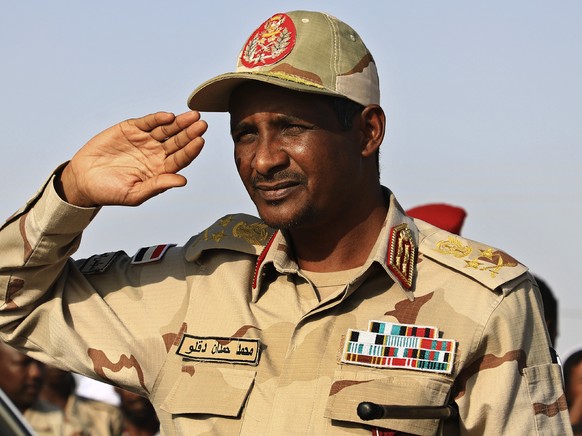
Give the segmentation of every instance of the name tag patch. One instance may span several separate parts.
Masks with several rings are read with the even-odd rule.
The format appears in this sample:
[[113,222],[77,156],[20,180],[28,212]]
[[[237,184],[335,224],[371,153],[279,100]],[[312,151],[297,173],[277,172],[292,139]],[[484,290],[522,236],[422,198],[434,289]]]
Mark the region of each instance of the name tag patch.
[[411,369],[415,370],[448,374],[452,372],[456,346],[456,340],[439,339],[439,331],[436,327],[419,326],[378,321],[369,321],[368,331],[349,329],[346,338],[341,359],[343,363],[353,364],[383,368]]
[[212,361],[247,364],[257,366],[259,358],[260,344],[259,339],[224,337],[203,337],[184,334],[181,342],[176,352],[179,355],[188,359],[202,361]]

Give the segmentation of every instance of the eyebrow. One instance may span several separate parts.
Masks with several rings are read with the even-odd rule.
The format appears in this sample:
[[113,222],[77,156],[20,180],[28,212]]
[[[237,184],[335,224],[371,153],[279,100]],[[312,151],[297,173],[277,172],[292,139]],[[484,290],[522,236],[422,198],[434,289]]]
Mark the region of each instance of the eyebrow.
[[[300,122],[310,124],[315,124],[314,122],[297,116],[285,114],[277,114],[275,118],[269,121],[269,124],[274,125],[280,125],[284,123],[289,123]],[[235,125],[231,125],[231,134],[237,131],[251,129],[255,128],[255,123],[241,121]]]

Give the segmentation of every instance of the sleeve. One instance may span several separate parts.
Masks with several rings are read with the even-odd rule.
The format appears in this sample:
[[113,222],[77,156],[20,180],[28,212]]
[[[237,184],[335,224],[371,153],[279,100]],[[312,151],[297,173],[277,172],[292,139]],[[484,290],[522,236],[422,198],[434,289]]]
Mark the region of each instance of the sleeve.
[[84,262],[75,262],[70,257],[78,247],[82,233],[99,209],[74,207],[60,199],[53,186],[54,175],[34,198],[3,225],[0,234],[0,339],[26,352],[37,360],[132,390],[147,396],[151,390],[171,344],[180,327],[180,316],[186,300],[185,263],[182,249],[174,247],[167,252],[162,261],[149,265],[132,265],[130,258],[123,252],[105,254],[108,260],[106,269],[83,268]]
[[522,277],[517,285],[508,291],[503,291],[485,326],[472,361],[464,367],[455,382],[455,400],[459,407],[461,434],[495,434],[570,435],[571,431],[561,375],[561,369],[551,356],[549,339],[544,322],[539,294],[530,280]]

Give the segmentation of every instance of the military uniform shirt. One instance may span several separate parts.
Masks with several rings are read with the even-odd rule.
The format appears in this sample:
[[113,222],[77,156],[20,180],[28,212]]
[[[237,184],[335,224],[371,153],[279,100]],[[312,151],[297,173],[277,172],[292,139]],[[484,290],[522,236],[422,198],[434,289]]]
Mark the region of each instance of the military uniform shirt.
[[[414,434],[571,434],[559,367],[552,360],[538,293],[526,268],[501,251],[446,232],[406,216],[391,193],[385,190],[390,205],[385,224],[369,257],[350,282],[321,301],[314,300],[315,291],[299,269],[285,232],[272,230],[256,218],[240,214],[225,217],[181,247],[153,247],[132,258],[121,252],[104,254],[79,261],[71,260],[81,234],[98,210],[74,207],[59,199],[50,181],[39,194],[7,222],[0,232],[0,286],[2,338],[37,359],[112,383],[149,397],[159,414],[163,435],[369,434],[379,428]],[[387,337],[371,331],[372,320],[378,325],[398,325],[407,332],[404,341],[417,341],[420,334],[439,333],[430,339],[436,348],[419,355],[416,345],[382,348],[385,352],[406,353],[393,368],[365,355],[356,339],[354,352],[348,356],[346,346],[356,337]],[[450,430],[438,419],[377,419],[364,422],[355,411],[362,401],[396,405],[441,406],[454,402],[459,408],[459,422],[449,422]],[[452,353],[441,352],[440,346],[454,347]],[[436,362],[444,356],[448,363]]]

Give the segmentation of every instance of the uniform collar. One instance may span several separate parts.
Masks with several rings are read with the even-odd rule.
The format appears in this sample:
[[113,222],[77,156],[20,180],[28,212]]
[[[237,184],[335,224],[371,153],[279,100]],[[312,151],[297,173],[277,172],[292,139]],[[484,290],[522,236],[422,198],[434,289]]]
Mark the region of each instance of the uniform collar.
[[[415,287],[419,232],[412,219],[408,217],[392,193],[387,188],[383,187],[383,192],[389,203],[389,209],[381,231],[373,248],[356,281],[370,269],[373,264],[379,264],[388,276],[397,284],[410,300],[414,300],[413,292]],[[268,268],[274,268],[279,274],[296,274],[299,270],[289,237],[285,232],[279,230],[274,233],[257,260],[252,285],[252,301],[257,302]]]

